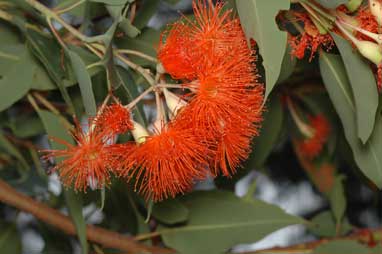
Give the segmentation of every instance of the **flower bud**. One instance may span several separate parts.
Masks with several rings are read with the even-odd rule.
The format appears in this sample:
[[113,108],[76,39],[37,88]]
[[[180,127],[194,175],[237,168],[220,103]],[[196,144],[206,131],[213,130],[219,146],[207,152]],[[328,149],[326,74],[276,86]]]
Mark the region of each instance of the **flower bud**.
[[382,3],[378,0],[369,0],[369,7],[371,12],[375,18],[379,26],[382,26]]
[[163,93],[165,97],[167,106],[170,110],[172,118],[173,117],[175,117],[181,108],[187,105],[187,102],[182,99],[175,94],[169,91],[167,90],[169,89],[163,89]]
[[347,9],[351,12],[355,12],[360,6],[362,4],[363,0],[351,0],[347,3],[346,4]]
[[356,46],[361,54],[362,55],[369,60],[375,64],[378,65],[382,62],[382,51],[381,46],[375,43],[368,41],[358,41],[356,44]]
[[150,136],[149,135],[148,131],[140,124],[134,121],[133,120],[133,125],[134,127],[131,131],[131,132],[133,136],[135,141],[139,144],[144,143],[146,141],[146,137]]

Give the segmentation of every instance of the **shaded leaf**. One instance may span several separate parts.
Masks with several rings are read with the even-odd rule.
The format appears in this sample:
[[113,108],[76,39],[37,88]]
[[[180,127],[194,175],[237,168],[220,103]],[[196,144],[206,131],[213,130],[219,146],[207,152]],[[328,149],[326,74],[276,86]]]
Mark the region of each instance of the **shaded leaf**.
[[21,254],[22,252],[22,246],[20,237],[15,224],[1,223],[0,224],[0,245],[1,253],[4,254]]
[[25,170],[29,169],[29,165],[22,154],[18,149],[18,148],[11,143],[3,134],[0,130],[0,148],[2,148],[6,151],[11,155],[15,157],[21,164]]
[[254,200],[250,202],[245,201],[237,197],[232,192],[216,191],[205,192],[199,191],[183,197],[179,200],[189,209],[189,220],[187,224],[179,227],[163,228],[159,230],[166,244],[183,254],[206,253],[212,254],[223,253],[229,248],[240,243],[245,243],[258,241],[267,235],[283,227],[293,224],[303,223],[302,219],[286,214],[283,210],[276,206],[265,203],[259,200]]
[[344,181],[344,176],[340,175],[336,177],[334,185],[329,195],[329,199],[332,211],[337,223],[337,225],[341,225],[342,220],[345,212],[346,206],[346,200],[344,190],[343,179]]
[[138,11],[133,23],[133,25],[139,29],[141,29],[145,27],[151,18],[155,13],[158,9],[158,6],[160,2],[159,0],[144,0],[141,6]]
[[152,216],[159,220],[161,222],[170,225],[185,222],[188,218],[189,212],[186,206],[185,206],[180,202],[176,199],[170,199],[159,203],[154,204],[154,206],[152,212]]
[[349,81],[341,57],[337,55],[332,55],[322,51],[320,55],[320,68],[324,83],[335,108],[341,120],[347,141],[352,149],[355,160],[362,172],[373,182],[380,188],[382,188],[382,157],[379,155],[382,154],[382,120],[380,116],[377,118],[373,134],[365,145],[362,144],[357,135],[355,113],[355,105]]
[[358,136],[365,144],[374,129],[375,117],[379,102],[377,86],[375,78],[370,66],[358,52],[354,50],[351,44],[346,40],[332,32],[331,34],[340,52],[349,78],[353,94],[358,96],[354,96],[357,124],[357,130]]
[[[309,228],[308,226],[309,231],[318,236],[323,237],[335,237],[337,234],[336,230],[337,232],[336,223],[333,214],[331,211],[326,211],[321,213],[316,216],[311,220],[312,224],[309,224]],[[351,226],[346,218],[342,222],[341,226],[341,230],[339,233],[340,235],[344,235],[348,233],[348,232],[352,230],[352,226]]]
[[328,8],[333,9],[337,7],[342,4],[344,4],[350,1],[348,0],[316,0],[316,2],[320,4],[324,7]]
[[[73,190],[65,190],[64,194],[67,206],[69,210],[70,215],[76,227],[77,232],[82,248],[82,253],[84,254],[88,253],[88,249],[86,237],[86,224],[82,212],[82,200],[81,196],[76,194]],[[47,133],[50,136],[56,137],[71,143],[73,143],[73,140],[61,123],[59,118],[51,112],[43,110],[40,110],[37,112],[43,123]],[[51,145],[53,149],[64,149],[63,145],[53,142],[52,141]]]
[[350,254],[370,254],[371,250],[365,246],[361,244],[356,241],[346,240],[335,240],[319,245],[313,252],[313,254],[345,254],[343,253]]
[[267,98],[279,78],[281,67],[286,49],[287,43],[287,33],[279,30],[276,20],[276,16],[280,10],[287,10],[290,6],[290,0],[247,0],[249,1],[236,0],[236,4],[241,22],[242,25],[248,39],[253,38],[257,43],[262,57],[266,75],[266,85],[265,98]]
[[1,94],[0,107],[0,111],[1,111],[9,107],[19,100],[27,93],[30,88],[36,67],[28,51],[24,45],[20,44],[12,45],[0,47],[0,88]]
[[88,1],[102,3],[109,5],[123,5],[127,3],[128,2],[133,2],[133,0],[90,0]]
[[95,116],[97,111],[96,103],[94,95],[92,88],[92,84],[90,76],[86,68],[85,64],[78,54],[73,51],[68,50],[68,54],[72,63],[74,72],[77,78],[79,85],[85,109],[86,112],[88,116]]
[[246,165],[250,166],[251,168],[255,168],[262,167],[275,145],[280,135],[283,125],[283,120],[284,114],[283,110],[279,96],[274,96],[270,98],[270,99],[263,115],[263,119],[262,126],[260,130],[260,135],[254,139],[254,148]]

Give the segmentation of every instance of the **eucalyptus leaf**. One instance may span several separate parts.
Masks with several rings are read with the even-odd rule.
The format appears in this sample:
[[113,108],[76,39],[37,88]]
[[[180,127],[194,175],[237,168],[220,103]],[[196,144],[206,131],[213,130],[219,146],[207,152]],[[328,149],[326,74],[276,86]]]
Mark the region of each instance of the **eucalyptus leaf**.
[[346,218],[343,220],[341,225],[340,232],[337,232],[338,229],[332,212],[330,211],[325,211],[321,213],[320,213],[313,218],[311,220],[312,224],[309,224],[308,230],[317,236],[322,237],[334,237],[339,234],[340,235],[344,235],[348,233],[348,232],[352,230],[352,226],[351,226]]
[[350,1],[348,0],[317,0],[315,1],[323,6],[323,7],[333,9],[338,7],[339,5],[348,3]]
[[182,197],[180,200],[189,210],[189,219],[187,224],[178,227],[158,228],[166,245],[175,249],[180,253],[185,254],[196,254],[203,253],[214,254],[223,253],[236,244],[254,242],[281,228],[294,224],[305,223],[302,219],[285,213],[283,210],[276,206],[265,203],[259,200],[254,200],[249,202],[237,197],[232,192],[218,191],[198,191]]
[[[65,198],[69,211],[71,217],[76,227],[77,232],[82,248],[82,254],[88,254],[88,249],[86,233],[86,224],[82,212],[82,200],[81,196],[77,194],[72,190],[65,190],[64,193]],[[48,111],[43,110],[39,110],[37,113],[41,119],[48,135],[54,137],[64,140],[73,144],[73,140],[61,123],[60,119],[52,113]],[[53,149],[62,149],[65,147],[63,145],[52,141],[51,145]]]
[[265,108],[262,125],[259,136],[255,137],[253,142],[254,148],[247,162],[246,163],[246,167],[251,167],[251,169],[255,168],[262,167],[275,145],[280,135],[283,125],[284,112],[281,104],[281,100],[279,96],[275,95],[276,96],[271,96]]
[[375,122],[375,117],[379,102],[377,84],[370,66],[358,52],[354,50],[351,44],[346,40],[332,32],[331,34],[340,52],[345,65],[345,66],[349,79],[354,96],[354,100],[356,108],[357,130],[358,136],[364,144],[366,143],[371,134],[372,134]]
[[346,207],[346,199],[344,191],[344,186],[343,184],[344,176],[340,175],[336,177],[334,185],[329,195],[329,199],[331,206],[332,211],[337,223],[337,225],[341,225],[343,217],[345,213]]
[[152,216],[159,220],[161,222],[166,224],[171,225],[184,222],[188,219],[189,212],[186,206],[176,199],[170,199],[156,204],[155,203],[152,212]]
[[278,26],[276,22],[276,17],[280,10],[288,10],[290,7],[290,0],[250,0],[246,1],[240,0],[236,0],[236,4],[241,22],[242,25],[248,39],[253,38],[257,43],[259,47],[260,53],[263,59],[263,63],[265,70],[266,85],[265,98],[267,98],[278,80],[287,45],[287,33],[279,30]]
[[0,245],[1,253],[4,254],[21,254],[22,252],[22,246],[20,237],[15,224],[7,223],[0,223]]
[[352,149],[355,160],[361,171],[373,182],[380,188],[382,188],[382,157],[379,155],[382,154],[382,121],[381,116],[378,116],[375,124],[374,131],[367,143],[364,146],[358,137],[356,128],[355,109],[354,97],[351,90],[349,80],[347,76],[344,64],[340,56],[336,55],[332,55],[321,51],[320,58],[320,68],[324,83],[335,108],[341,120],[347,141]]
[[324,243],[318,246],[313,252],[313,254],[365,254],[371,254],[371,250],[365,246],[361,244],[356,241],[346,240],[336,240],[325,243]]
[[34,74],[36,70],[36,66],[27,49],[24,45],[20,44],[11,44],[6,46],[0,47],[0,89],[1,93],[0,98],[0,111],[5,110],[23,97],[30,89]]
[[96,103],[94,95],[92,88],[92,84],[90,76],[86,68],[85,64],[78,54],[73,51],[68,50],[68,54],[72,63],[74,72],[77,78],[79,85],[84,105],[85,109],[86,112],[88,116],[95,116],[97,111]]
[[158,8],[160,1],[161,0],[143,0],[142,3],[142,4],[134,20],[133,25],[139,29],[143,29],[148,23],[151,18],[155,13],[158,9]]

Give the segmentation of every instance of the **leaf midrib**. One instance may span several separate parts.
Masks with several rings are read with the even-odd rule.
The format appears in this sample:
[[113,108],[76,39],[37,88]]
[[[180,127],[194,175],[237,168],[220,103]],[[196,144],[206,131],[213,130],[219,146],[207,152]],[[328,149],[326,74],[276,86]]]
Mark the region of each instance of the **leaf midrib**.
[[224,224],[202,225],[196,225],[181,227],[176,229],[172,229],[164,230],[157,233],[162,234],[166,234],[178,232],[200,231],[205,230],[211,230],[226,229],[242,227],[252,227],[260,225],[269,225],[290,224],[298,224],[297,220],[292,221],[291,219],[284,219],[282,220],[263,220],[256,222],[248,222],[228,223]]

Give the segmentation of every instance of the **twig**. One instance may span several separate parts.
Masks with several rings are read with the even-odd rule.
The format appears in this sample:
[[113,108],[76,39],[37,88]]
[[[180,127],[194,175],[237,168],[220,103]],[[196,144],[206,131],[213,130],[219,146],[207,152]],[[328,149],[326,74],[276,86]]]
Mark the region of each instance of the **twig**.
[[[4,181],[0,179],[0,201],[6,204],[33,215],[38,219],[48,224],[53,226],[70,235],[77,235],[76,230],[74,225],[69,218],[52,208],[29,197],[17,191]],[[165,248],[147,246],[136,242],[132,237],[125,236],[102,228],[90,225],[87,225],[86,234],[89,241],[97,243],[105,247],[117,249],[131,253],[146,253],[165,254],[176,253],[173,250]]]

